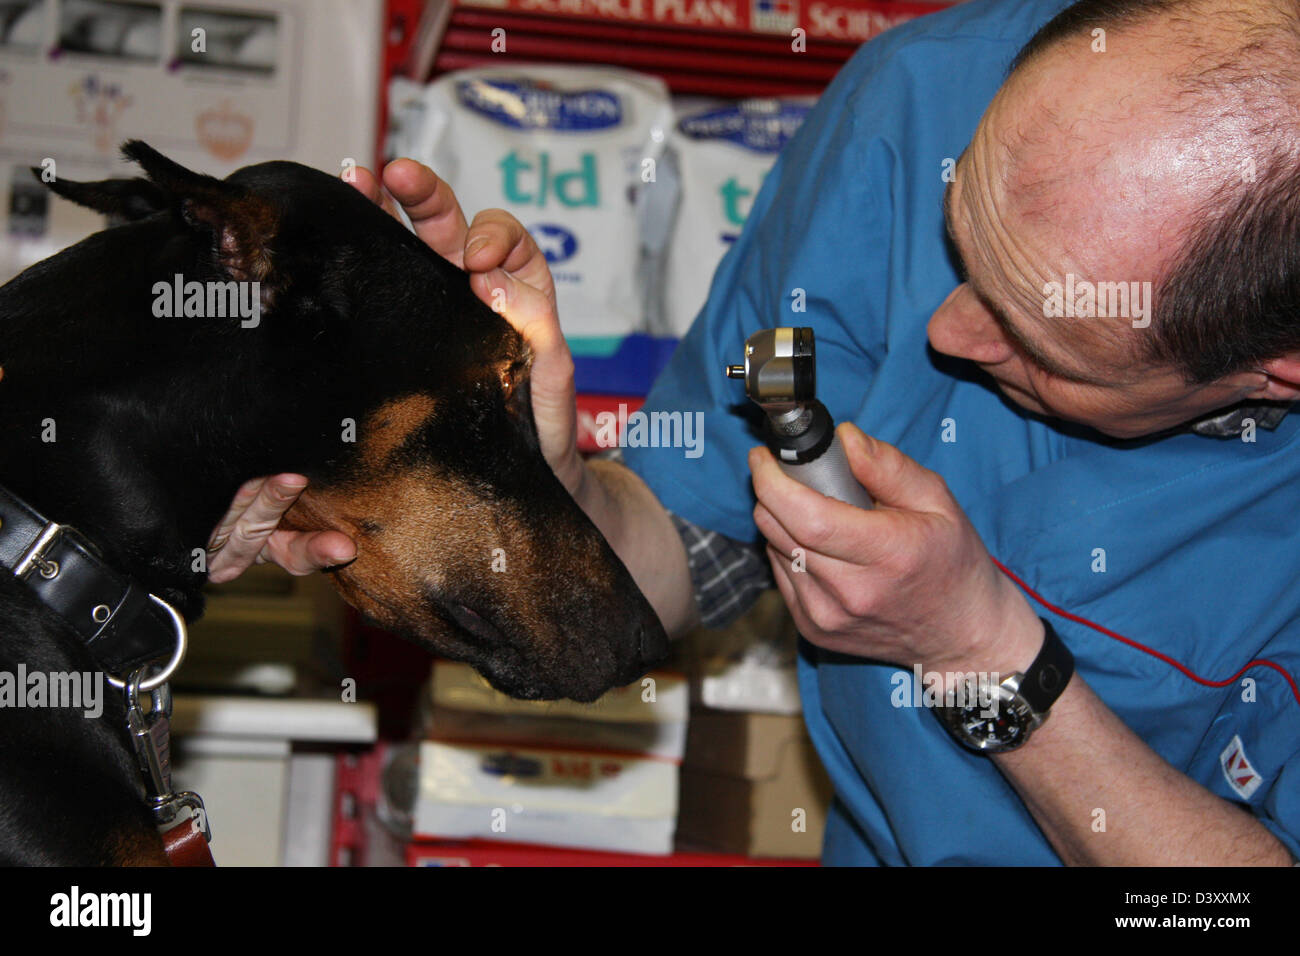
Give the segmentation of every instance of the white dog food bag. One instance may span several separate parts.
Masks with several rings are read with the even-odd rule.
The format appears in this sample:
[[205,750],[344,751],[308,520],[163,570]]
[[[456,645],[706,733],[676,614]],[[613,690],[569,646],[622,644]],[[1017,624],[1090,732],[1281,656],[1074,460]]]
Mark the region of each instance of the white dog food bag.
[[390,90],[393,132],[389,144],[390,155],[412,157],[430,166],[452,186],[469,218],[482,209],[502,207],[516,216],[537,239],[555,277],[560,316],[566,337],[612,339],[645,329],[646,270],[640,223],[647,185],[655,180],[655,167],[672,121],[671,103],[665,85],[656,78],[620,69],[534,65],[453,71],[425,86],[395,79]]
[[815,98],[753,99],[738,101],[708,100],[681,97],[675,101],[678,117],[669,138],[670,160],[680,181],[680,199],[667,253],[662,312],[666,328],[654,330],[662,334],[683,336],[706,301],[715,268],[740,233],[759,188],[784,144],[793,136],[814,104]]

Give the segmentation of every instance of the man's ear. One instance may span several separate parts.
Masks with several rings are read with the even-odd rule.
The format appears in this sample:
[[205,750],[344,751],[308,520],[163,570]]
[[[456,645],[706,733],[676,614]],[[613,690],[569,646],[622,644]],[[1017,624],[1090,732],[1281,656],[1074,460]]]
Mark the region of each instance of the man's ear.
[[1277,401],[1295,401],[1300,399],[1300,352],[1294,352],[1264,363],[1260,368],[1268,377],[1267,383],[1260,389],[1257,397]]

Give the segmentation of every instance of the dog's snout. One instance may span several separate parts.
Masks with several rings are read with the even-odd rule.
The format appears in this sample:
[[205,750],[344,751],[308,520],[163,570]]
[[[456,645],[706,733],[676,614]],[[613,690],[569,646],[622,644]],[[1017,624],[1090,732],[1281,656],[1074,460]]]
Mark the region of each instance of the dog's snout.
[[667,636],[657,618],[638,623],[637,632],[637,644],[641,661],[646,668],[654,667],[663,661],[668,655],[669,645]]
[[615,683],[621,685],[631,684],[641,678],[649,671],[663,663],[669,653],[669,640],[657,617],[648,606],[627,629],[620,673]]

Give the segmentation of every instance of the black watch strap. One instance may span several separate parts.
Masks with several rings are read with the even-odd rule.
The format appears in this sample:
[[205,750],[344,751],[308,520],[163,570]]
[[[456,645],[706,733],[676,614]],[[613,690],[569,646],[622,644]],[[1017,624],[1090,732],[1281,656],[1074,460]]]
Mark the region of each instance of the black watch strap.
[[1017,690],[1038,714],[1047,713],[1069,683],[1075,668],[1073,656],[1047,619],[1041,618],[1044,628],[1044,643],[1037,657],[1025,672]]

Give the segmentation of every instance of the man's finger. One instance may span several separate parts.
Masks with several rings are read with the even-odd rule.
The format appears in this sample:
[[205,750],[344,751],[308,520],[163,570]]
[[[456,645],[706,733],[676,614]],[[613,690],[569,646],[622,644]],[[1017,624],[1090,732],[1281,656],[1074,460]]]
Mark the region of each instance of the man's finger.
[[778,590],[799,627],[803,630],[808,623],[794,585],[790,571],[782,557],[769,547],[767,551],[774,575],[774,581]]
[[208,551],[215,551],[224,546],[238,518],[243,514],[256,498],[268,478],[257,478],[245,482],[238,490],[232,503],[214,531],[208,544]]
[[216,584],[232,580],[253,564],[278,526],[280,520],[307,485],[307,479],[301,475],[285,474],[246,483],[240,490],[209,544],[209,580]]
[[291,532],[286,530],[277,532],[271,536],[263,553],[266,558],[294,575],[305,575],[328,568],[350,563],[357,555],[357,548],[354,542],[342,532],[334,531],[306,532]]
[[795,539],[763,503],[758,502],[753,512],[756,526],[767,542],[769,550],[793,569],[796,560],[803,571],[811,574],[814,578],[838,573],[847,568],[861,566],[811,548]]
[[543,454],[557,474],[570,474],[576,458],[576,434],[574,361],[563,336],[553,303],[539,290],[499,269],[493,269],[487,273],[471,273],[471,287],[481,299],[505,317],[523,336],[533,353],[530,375],[530,390],[532,406]]
[[364,167],[357,166],[341,175],[344,181],[350,184],[375,204],[380,204],[383,198],[382,188],[373,173]]
[[383,172],[383,184],[391,195],[401,204],[420,239],[441,256],[459,267],[464,268],[464,255],[468,226],[465,216],[450,186],[426,166],[410,159],[400,159],[389,163]]
[[477,214],[469,228],[463,267],[472,272],[485,272],[499,267],[521,281],[541,291],[551,302],[555,302],[554,282],[546,259],[533,237],[513,215],[501,209],[488,209]]
[[890,444],[868,436],[853,424],[846,422],[837,427],[837,432],[854,475],[880,505],[915,511],[949,514],[955,502],[941,477],[923,466]]
[[342,178],[356,188],[372,202],[379,206],[393,218],[403,221],[391,196],[386,193],[378,180],[371,171],[364,167],[357,166],[351,170],[351,174],[344,172]]
[[574,400],[573,385],[574,363],[561,329],[553,302],[537,289],[498,268],[485,273],[476,273],[471,276],[471,287],[480,298],[509,321],[522,335],[534,353],[531,375],[531,390],[535,413],[544,420],[571,407]]
[[816,635],[821,629],[813,619],[824,609],[834,608],[835,604],[818,583],[807,574],[793,571],[783,557],[769,545],[766,550],[774,573],[774,580],[801,634],[810,640],[809,635]]
[[827,556],[858,565],[869,564],[892,552],[896,545],[898,512],[880,509],[864,510],[826,496],[797,482],[782,472],[771,453],[765,447],[751,450],[749,459],[756,496],[788,538],[799,546]]
[[471,286],[480,299],[506,318],[525,338],[537,354],[547,354],[560,348],[565,344],[553,302],[540,290],[498,268],[485,273],[472,274]]
[[807,549],[794,540],[766,506],[760,501],[755,506],[753,513],[756,527],[768,543],[780,553],[787,556],[793,555],[796,549],[803,550],[806,554]]

